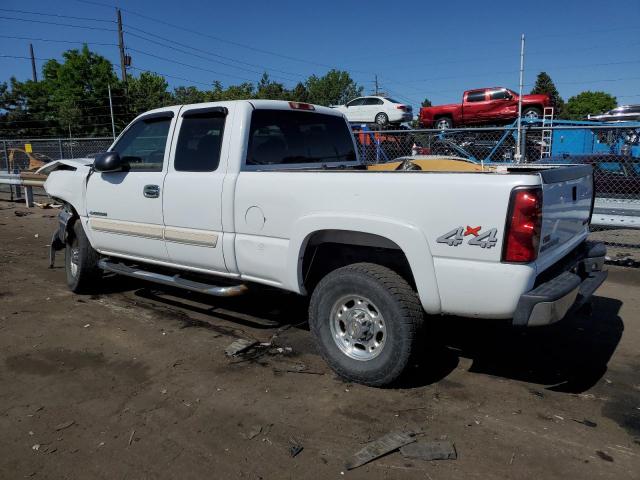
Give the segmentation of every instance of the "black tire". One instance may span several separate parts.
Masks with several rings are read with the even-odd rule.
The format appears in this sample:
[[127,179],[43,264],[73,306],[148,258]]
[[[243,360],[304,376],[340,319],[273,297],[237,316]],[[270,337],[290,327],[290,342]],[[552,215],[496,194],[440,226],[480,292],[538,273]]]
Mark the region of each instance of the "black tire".
[[[92,293],[96,291],[99,282],[102,276],[102,272],[98,266],[99,254],[91,246],[79,219],[73,223],[72,232],[65,248],[65,267],[67,284],[70,290],[76,293]],[[73,268],[72,264],[75,264],[77,268]]]
[[381,112],[377,114],[376,115],[374,119],[374,120],[377,125],[384,126],[388,124],[389,123],[389,119],[386,113]]
[[[346,380],[377,387],[389,385],[401,375],[415,354],[417,342],[424,323],[424,313],[416,292],[412,288],[401,276],[386,267],[370,263],[356,263],[332,271],[321,280],[314,290],[309,307],[309,325],[323,358],[335,372]],[[361,296],[370,300],[381,313],[385,326],[385,338],[383,346],[376,357],[365,360],[352,358],[337,345],[340,340],[335,340],[331,325],[333,312],[342,299],[350,295]]]
[[441,130],[443,130],[453,128],[453,122],[451,118],[447,117],[440,117],[442,118],[437,118],[434,122],[434,128]]
[[539,108],[535,107],[528,107],[522,110],[522,118],[528,118],[532,119],[536,118],[537,119],[542,118],[542,112]]

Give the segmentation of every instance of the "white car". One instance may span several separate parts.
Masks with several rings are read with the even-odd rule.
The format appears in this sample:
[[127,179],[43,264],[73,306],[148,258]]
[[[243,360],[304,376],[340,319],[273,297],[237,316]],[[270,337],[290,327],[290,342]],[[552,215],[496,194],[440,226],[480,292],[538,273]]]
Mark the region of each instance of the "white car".
[[344,113],[348,121],[352,123],[375,123],[379,125],[396,124],[411,121],[413,117],[412,107],[388,97],[376,96],[368,96],[366,97],[360,97],[350,101],[345,105],[335,106],[334,108]]
[[379,386],[395,381],[417,352],[428,347],[420,338],[430,315],[451,314],[469,317],[512,319],[515,326],[537,326],[559,321],[574,303],[586,301],[604,280],[604,245],[587,242],[593,195],[592,166],[549,166],[539,165],[486,167],[450,159],[422,162],[420,168],[405,169],[402,163],[366,167],[359,159],[356,144],[344,116],[333,109],[296,102],[253,100],[166,107],[140,115],[122,132],[108,151],[92,159],[57,160],[40,170],[50,172],[44,186],[48,194],[64,204],[51,249],[65,249],[66,281],[73,292],[99,291],[102,272],[110,272],[216,296],[240,295],[260,284],[310,296],[309,323],[321,353],[333,369],[348,380]]

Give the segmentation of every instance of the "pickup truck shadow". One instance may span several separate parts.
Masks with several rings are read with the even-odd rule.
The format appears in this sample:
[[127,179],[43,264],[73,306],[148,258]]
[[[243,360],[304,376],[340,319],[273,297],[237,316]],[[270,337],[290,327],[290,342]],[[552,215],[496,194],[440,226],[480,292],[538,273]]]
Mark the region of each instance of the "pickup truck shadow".
[[622,302],[604,297],[593,297],[593,308],[584,308],[573,313],[560,322],[546,327],[516,329],[502,322],[444,317],[435,322],[433,330],[439,344],[445,345],[454,354],[473,360],[469,372],[479,373],[543,385],[550,390],[569,393],[582,393],[596,384],[607,370],[607,365],[621,338],[624,327],[622,320],[618,315]]
[[[618,315],[622,302],[605,297],[594,297],[592,310],[583,308],[554,325],[535,328],[513,328],[508,321],[495,321],[447,316],[430,318],[422,356],[403,376],[397,388],[414,388],[436,383],[446,378],[458,365],[461,357],[473,360],[469,372],[489,375],[542,385],[551,390],[570,393],[582,393],[597,383],[607,370],[607,365],[621,338],[625,326]],[[308,298],[264,287],[255,287],[245,296],[229,298],[218,298],[168,287],[161,287],[132,279],[116,277],[107,279],[102,292],[109,293],[132,291],[142,308],[160,308],[182,322],[182,328],[204,328],[217,331],[221,329],[219,319],[239,326],[268,331],[288,324],[296,330],[308,330],[307,319]],[[300,346],[305,350],[313,350],[309,341],[302,341]]]

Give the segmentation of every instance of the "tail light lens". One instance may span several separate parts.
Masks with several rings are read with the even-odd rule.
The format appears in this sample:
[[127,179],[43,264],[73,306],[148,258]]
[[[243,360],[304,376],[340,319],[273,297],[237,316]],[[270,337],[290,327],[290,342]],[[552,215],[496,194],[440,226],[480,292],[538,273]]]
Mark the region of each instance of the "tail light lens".
[[505,234],[505,244],[503,250],[503,261],[511,262],[527,263],[536,260],[539,246],[542,218],[542,190],[538,187],[525,187],[512,190]]
[[407,107],[404,105],[397,105],[396,108],[403,111],[407,111]]

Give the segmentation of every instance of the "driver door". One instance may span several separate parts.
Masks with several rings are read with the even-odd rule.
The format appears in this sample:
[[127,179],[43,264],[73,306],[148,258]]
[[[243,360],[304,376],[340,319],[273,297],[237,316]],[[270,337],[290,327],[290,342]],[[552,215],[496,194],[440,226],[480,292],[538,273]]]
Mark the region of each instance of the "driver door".
[[144,260],[167,261],[168,255],[163,236],[163,211],[162,207],[163,185],[167,170],[171,139],[179,107],[143,116],[130,125],[111,148],[130,164],[128,171],[116,172],[94,172],[89,178],[87,186],[86,201],[88,216],[88,228],[93,247],[102,253]]

